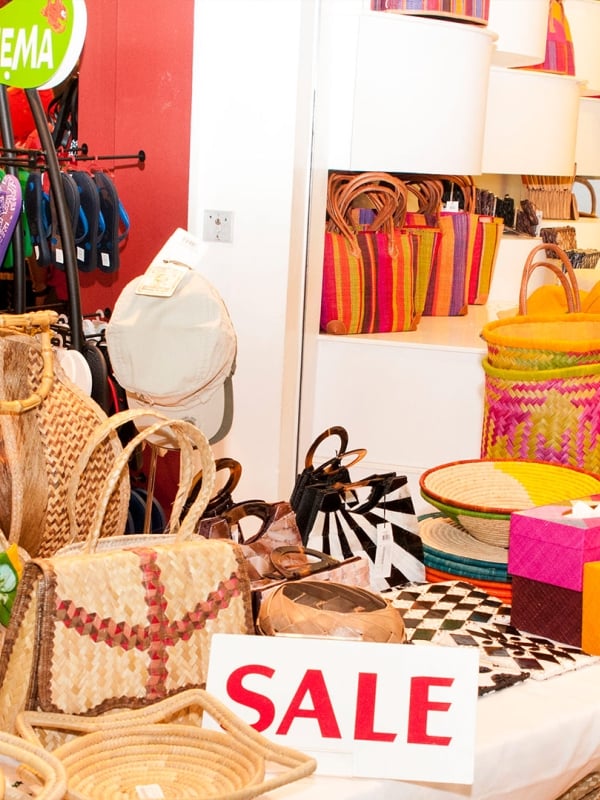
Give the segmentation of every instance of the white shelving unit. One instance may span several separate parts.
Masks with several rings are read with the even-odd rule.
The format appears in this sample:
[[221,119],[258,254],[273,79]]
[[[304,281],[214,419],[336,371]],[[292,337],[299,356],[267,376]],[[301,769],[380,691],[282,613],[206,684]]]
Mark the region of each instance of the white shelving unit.
[[[440,463],[479,456],[483,403],[484,376],[481,363],[486,347],[480,335],[484,323],[517,304],[523,264],[528,253],[541,240],[507,235],[502,240],[487,306],[470,306],[466,317],[423,318],[416,332],[337,337],[318,333],[327,169],[375,170],[480,174],[481,168],[473,169],[473,159],[482,155],[468,140],[455,153],[456,166],[469,164],[470,169],[453,169],[437,160],[437,151],[426,141],[432,160],[428,166],[414,150],[416,108],[402,104],[404,84],[414,86],[429,55],[422,45],[412,75],[400,70],[392,76],[386,67],[394,38],[415,23],[399,16],[365,11],[363,0],[330,0],[321,30],[325,69],[315,100],[315,130],[308,252],[307,291],[299,451],[301,455],[320,432],[336,423],[348,428],[351,447],[365,447],[368,457],[353,469],[357,476],[380,470],[399,470],[409,476],[418,510],[423,510],[417,483],[423,470]],[[600,220],[583,218],[576,222],[550,220],[547,225],[576,225],[579,247],[600,247]],[[455,76],[449,63],[446,76],[439,71],[438,96],[448,92]],[[387,100],[380,127],[372,123],[376,109],[372,99]],[[438,139],[452,126],[452,119],[439,118]],[[539,269],[530,288],[553,278]],[[439,98],[430,92],[424,104],[428,110]],[[436,22],[446,32],[458,23]],[[396,97],[396,123],[389,118]],[[403,148],[402,135],[410,136],[410,147]],[[510,180],[520,191],[520,179],[513,175]],[[376,59],[375,36],[380,43],[380,57]],[[425,120],[425,141],[430,131],[430,120]],[[496,176],[501,185],[507,176]],[[561,124],[553,115],[552,126]],[[356,70],[348,70],[348,64],[356,64]]]

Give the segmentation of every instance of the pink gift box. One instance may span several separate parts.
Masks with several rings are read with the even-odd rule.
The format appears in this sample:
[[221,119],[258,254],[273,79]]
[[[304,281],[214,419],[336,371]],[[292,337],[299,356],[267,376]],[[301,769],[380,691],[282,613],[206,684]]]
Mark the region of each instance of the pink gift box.
[[[511,575],[523,577],[577,591],[583,591],[583,565],[589,561],[600,561],[600,517],[577,518],[567,515],[572,509],[570,502],[537,507],[512,513],[510,524],[508,571]],[[600,501],[600,494],[581,499],[592,506]]]

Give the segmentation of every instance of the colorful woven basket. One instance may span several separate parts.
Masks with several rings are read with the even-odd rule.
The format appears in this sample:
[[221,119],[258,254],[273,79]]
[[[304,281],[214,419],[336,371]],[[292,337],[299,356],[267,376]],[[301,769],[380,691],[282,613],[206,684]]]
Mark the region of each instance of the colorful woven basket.
[[[581,313],[581,301],[576,275],[565,251],[556,244],[546,243],[535,247],[529,253],[524,266],[519,295],[519,315],[493,321],[484,326],[481,335],[488,345],[488,363],[492,367],[510,370],[537,370],[560,369],[571,366],[600,364],[600,314]],[[541,268],[551,270],[559,281],[565,296],[567,312],[554,315],[544,314],[527,315],[528,287],[533,272]],[[552,257],[560,260],[561,264],[545,261],[534,261],[541,251],[547,258]]]
[[592,473],[600,473],[600,364],[575,366],[548,370],[523,370],[497,369],[484,358],[483,367],[485,373],[484,406],[481,447],[481,457],[487,459],[512,459],[535,460],[577,467]]
[[420,478],[420,489],[424,499],[460,525],[478,540],[500,547],[508,547],[510,515],[514,511],[594,494],[600,489],[600,477],[576,468],[537,461],[474,459],[443,464],[425,471]]
[[372,0],[371,9],[376,10],[444,18],[445,19],[487,25],[489,16],[489,0]]

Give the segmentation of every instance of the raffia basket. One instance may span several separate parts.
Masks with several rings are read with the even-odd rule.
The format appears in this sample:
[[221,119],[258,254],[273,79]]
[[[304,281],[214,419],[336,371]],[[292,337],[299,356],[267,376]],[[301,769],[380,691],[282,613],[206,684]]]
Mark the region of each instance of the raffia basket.
[[[38,800],[64,800],[66,789],[66,772],[61,762],[52,754],[48,752],[38,744],[26,741],[14,735],[0,731],[0,756],[4,762],[2,766],[6,773],[1,772],[0,789],[0,797],[4,800],[24,800],[33,796]],[[31,786],[33,794],[25,791],[27,785]],[[14,773],[16,781],[10,776]]]
[[[67,778],[69,800],[136,800],[144,796],[160,797],[169,800],[199,799],[208,800],[247,800],[310,775],[316,768],[315,760],[300,752],[268,740],[236,716],[219,701],[204,690],[196,689],[187,691],[143,709],[114,713],[91,719],[77,716],[28,712],[21,713],[17,721],[17,729],[29,742],[37,742],[40,729],[54,728],[79,734],[53,752],[53,756],[63,765]],[[197,708],[203,721],[208,714],[217,724],[219,730],[171,721],[184,711]],[[266,763],[277,766],[272,775],[266,776]],[[153,786],[155,794],[142,793]]]
[[504,547],[508,546],[510,516],[512,512],[540,505],[600,493],[600,478],[573,467],[535,461],[499,459],[473,459],[442,464],[424,472],[420,479],[421,493],[424,499],[460,525],[476,538],[489,544]]

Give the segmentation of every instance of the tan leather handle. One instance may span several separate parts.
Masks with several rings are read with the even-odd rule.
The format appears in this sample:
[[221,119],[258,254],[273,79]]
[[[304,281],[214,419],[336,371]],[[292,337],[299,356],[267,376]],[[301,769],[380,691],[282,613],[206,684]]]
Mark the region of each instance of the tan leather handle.
[[[568,313],[581,312],[581,301],[575,272],[565,252],[557,244],[545,243],[533,248],[528,255],[524,267],[521,281],[519,297],[519,315],[527,314],[527,304],[528,286],[532,273],[539,268],[546,268],[552,271],[560,281],[565,293]],[[535,256],[541,251],[547,253],[548,249],[561,261],[562,267],[552,262],[546,261],[535,261]]]
[[584,186],[589,191],[591,202],[591,208],[590,212],[583,212],[579,211],[579,217],[591,217],[595,218],[597,216],[596,209],[596,194],[595,189],[590,180],[581,176],[575,176],[574,181]]

